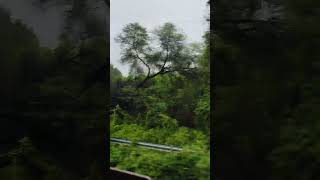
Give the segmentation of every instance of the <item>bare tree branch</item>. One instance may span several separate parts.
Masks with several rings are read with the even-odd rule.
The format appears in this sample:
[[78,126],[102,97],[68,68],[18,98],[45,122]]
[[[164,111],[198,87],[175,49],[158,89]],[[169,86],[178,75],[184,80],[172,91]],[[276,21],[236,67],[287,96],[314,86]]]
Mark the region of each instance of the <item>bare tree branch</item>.
[[136,53],[136,57],[148,68],[148,75],[146,76],[149,76],[151,71],[151,69],[149,65],[139,56],[139,54],[136,49],[134,49]]

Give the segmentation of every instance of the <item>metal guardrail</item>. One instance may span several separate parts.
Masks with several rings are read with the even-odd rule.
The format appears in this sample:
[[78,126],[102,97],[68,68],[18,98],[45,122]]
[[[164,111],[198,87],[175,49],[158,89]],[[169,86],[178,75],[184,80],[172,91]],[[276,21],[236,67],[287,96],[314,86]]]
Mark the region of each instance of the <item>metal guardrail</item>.
[[[162,151],[168,152],[175,151],[181,151],[184,149],[177,147],[165,145],[156,144],[141,142],[137,142],[136,145],[139,146],[151,149]],[[129,144],[127,145],[133,144],[132,141],[127,140],[123,139],[114,138],[110,138],[110,141],[115,143],[124,144]]]
[[151,177],[143,175],[138,174],[133,172],[122,170],[116,168],[110,167],[111,175],[111,179],[118,179],[135,180],[152,180]]
[[[111,167],[110,169],[113,173],[114,174],[113,176],[118,179],[138,179],[136,180],[142,179],[151,180],[151,178],[147,176],[137,174],[132,172],[121,170],[114,168]],[[143,142],[137,142],[136,145],[139,146],[146,148],[155,150],[168,152],[177,151],[181,151],[184,149],[177,147],[165,145],[155,144]],[[110,140],[111,142],[120,144],[129,145],[133,144],[133,142],[129,140],[116,138],[110,138]]]

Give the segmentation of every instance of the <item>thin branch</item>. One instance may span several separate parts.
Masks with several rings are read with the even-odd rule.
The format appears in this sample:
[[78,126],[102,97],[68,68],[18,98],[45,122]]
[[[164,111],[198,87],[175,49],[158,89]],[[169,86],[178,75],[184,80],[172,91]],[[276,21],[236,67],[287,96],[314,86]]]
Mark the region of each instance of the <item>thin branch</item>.
[[160,71],[165,68],[165,66],[169,58],[169,50],[167,46],[166,50],[167,54],[166,52],[166,58],[163,65],[162,66]]
[[136,49],[134,49],[136,53],[136,57],[148,68],[148,75],[147,76],[151,75],[150,74],[151,69],[149,65],[139,56],[139,54]]
[[195,70],[198,69],[196,67],[192,68],[186,67],[185,68],[181,68],[171,69],[166,70],[164,73],[181,72],[183,72]]
[[[185,72],[197,69],[198,68],[192,68],[186,67],[184,68],[178,68],[174,69],[164,68],[162,69],[158,72],[150,76],[146,76],[144,80],[140,83],[138,84],[136,88],[140,88],[143,87],[144,84],[151,79],[154,78],[159,75],[163,75],[168,73],[179,72]],[[166,70],[167,69],[169,70]]]

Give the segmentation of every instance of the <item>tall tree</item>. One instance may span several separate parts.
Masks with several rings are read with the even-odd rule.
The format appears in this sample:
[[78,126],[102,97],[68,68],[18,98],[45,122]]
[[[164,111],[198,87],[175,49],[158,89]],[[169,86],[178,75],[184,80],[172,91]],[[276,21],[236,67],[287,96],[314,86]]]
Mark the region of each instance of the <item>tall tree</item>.
[[121,62],[130,64],[132,71],[138,74],[145,74],[145,78],[138,85],[138,87],[142,87],[147,81],[159,75],[177,72],[190,72],[194,70],[193,66],[197,56],[196,55],[197,53],[194,48],[187,46],[185,42],[185,36],[177,30],[174,24],[170,23],[166,23],[154,31],[153,32],[155,41],[152,41],[151,38],[146,29],[137,23],[132,23],[127,25],[126,25],[116,39],[116,41],[120,43],[122,51]]

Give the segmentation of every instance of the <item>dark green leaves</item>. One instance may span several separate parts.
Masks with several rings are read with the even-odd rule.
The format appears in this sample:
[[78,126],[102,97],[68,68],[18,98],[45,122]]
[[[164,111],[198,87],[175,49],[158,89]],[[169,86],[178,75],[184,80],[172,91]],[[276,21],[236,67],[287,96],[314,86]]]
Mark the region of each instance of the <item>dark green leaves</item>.
[[185,44],[185,35],[177,30],[174,24],[170,23],[166,23],[153,31],[154,38],[151,39],[146,29],[141,26],[137,23],[131,23],[124,27],[122,31],[116,39],[116,41],[120,43],[122,50],[121,62],[131,64],[131,72],[135,74],[145,74],[146,76],[144,80],[137,86],[140,87],[148,81],[159,75],[170,73],[188,72],[199,56],[200,46],[193,45],[189,46]]

